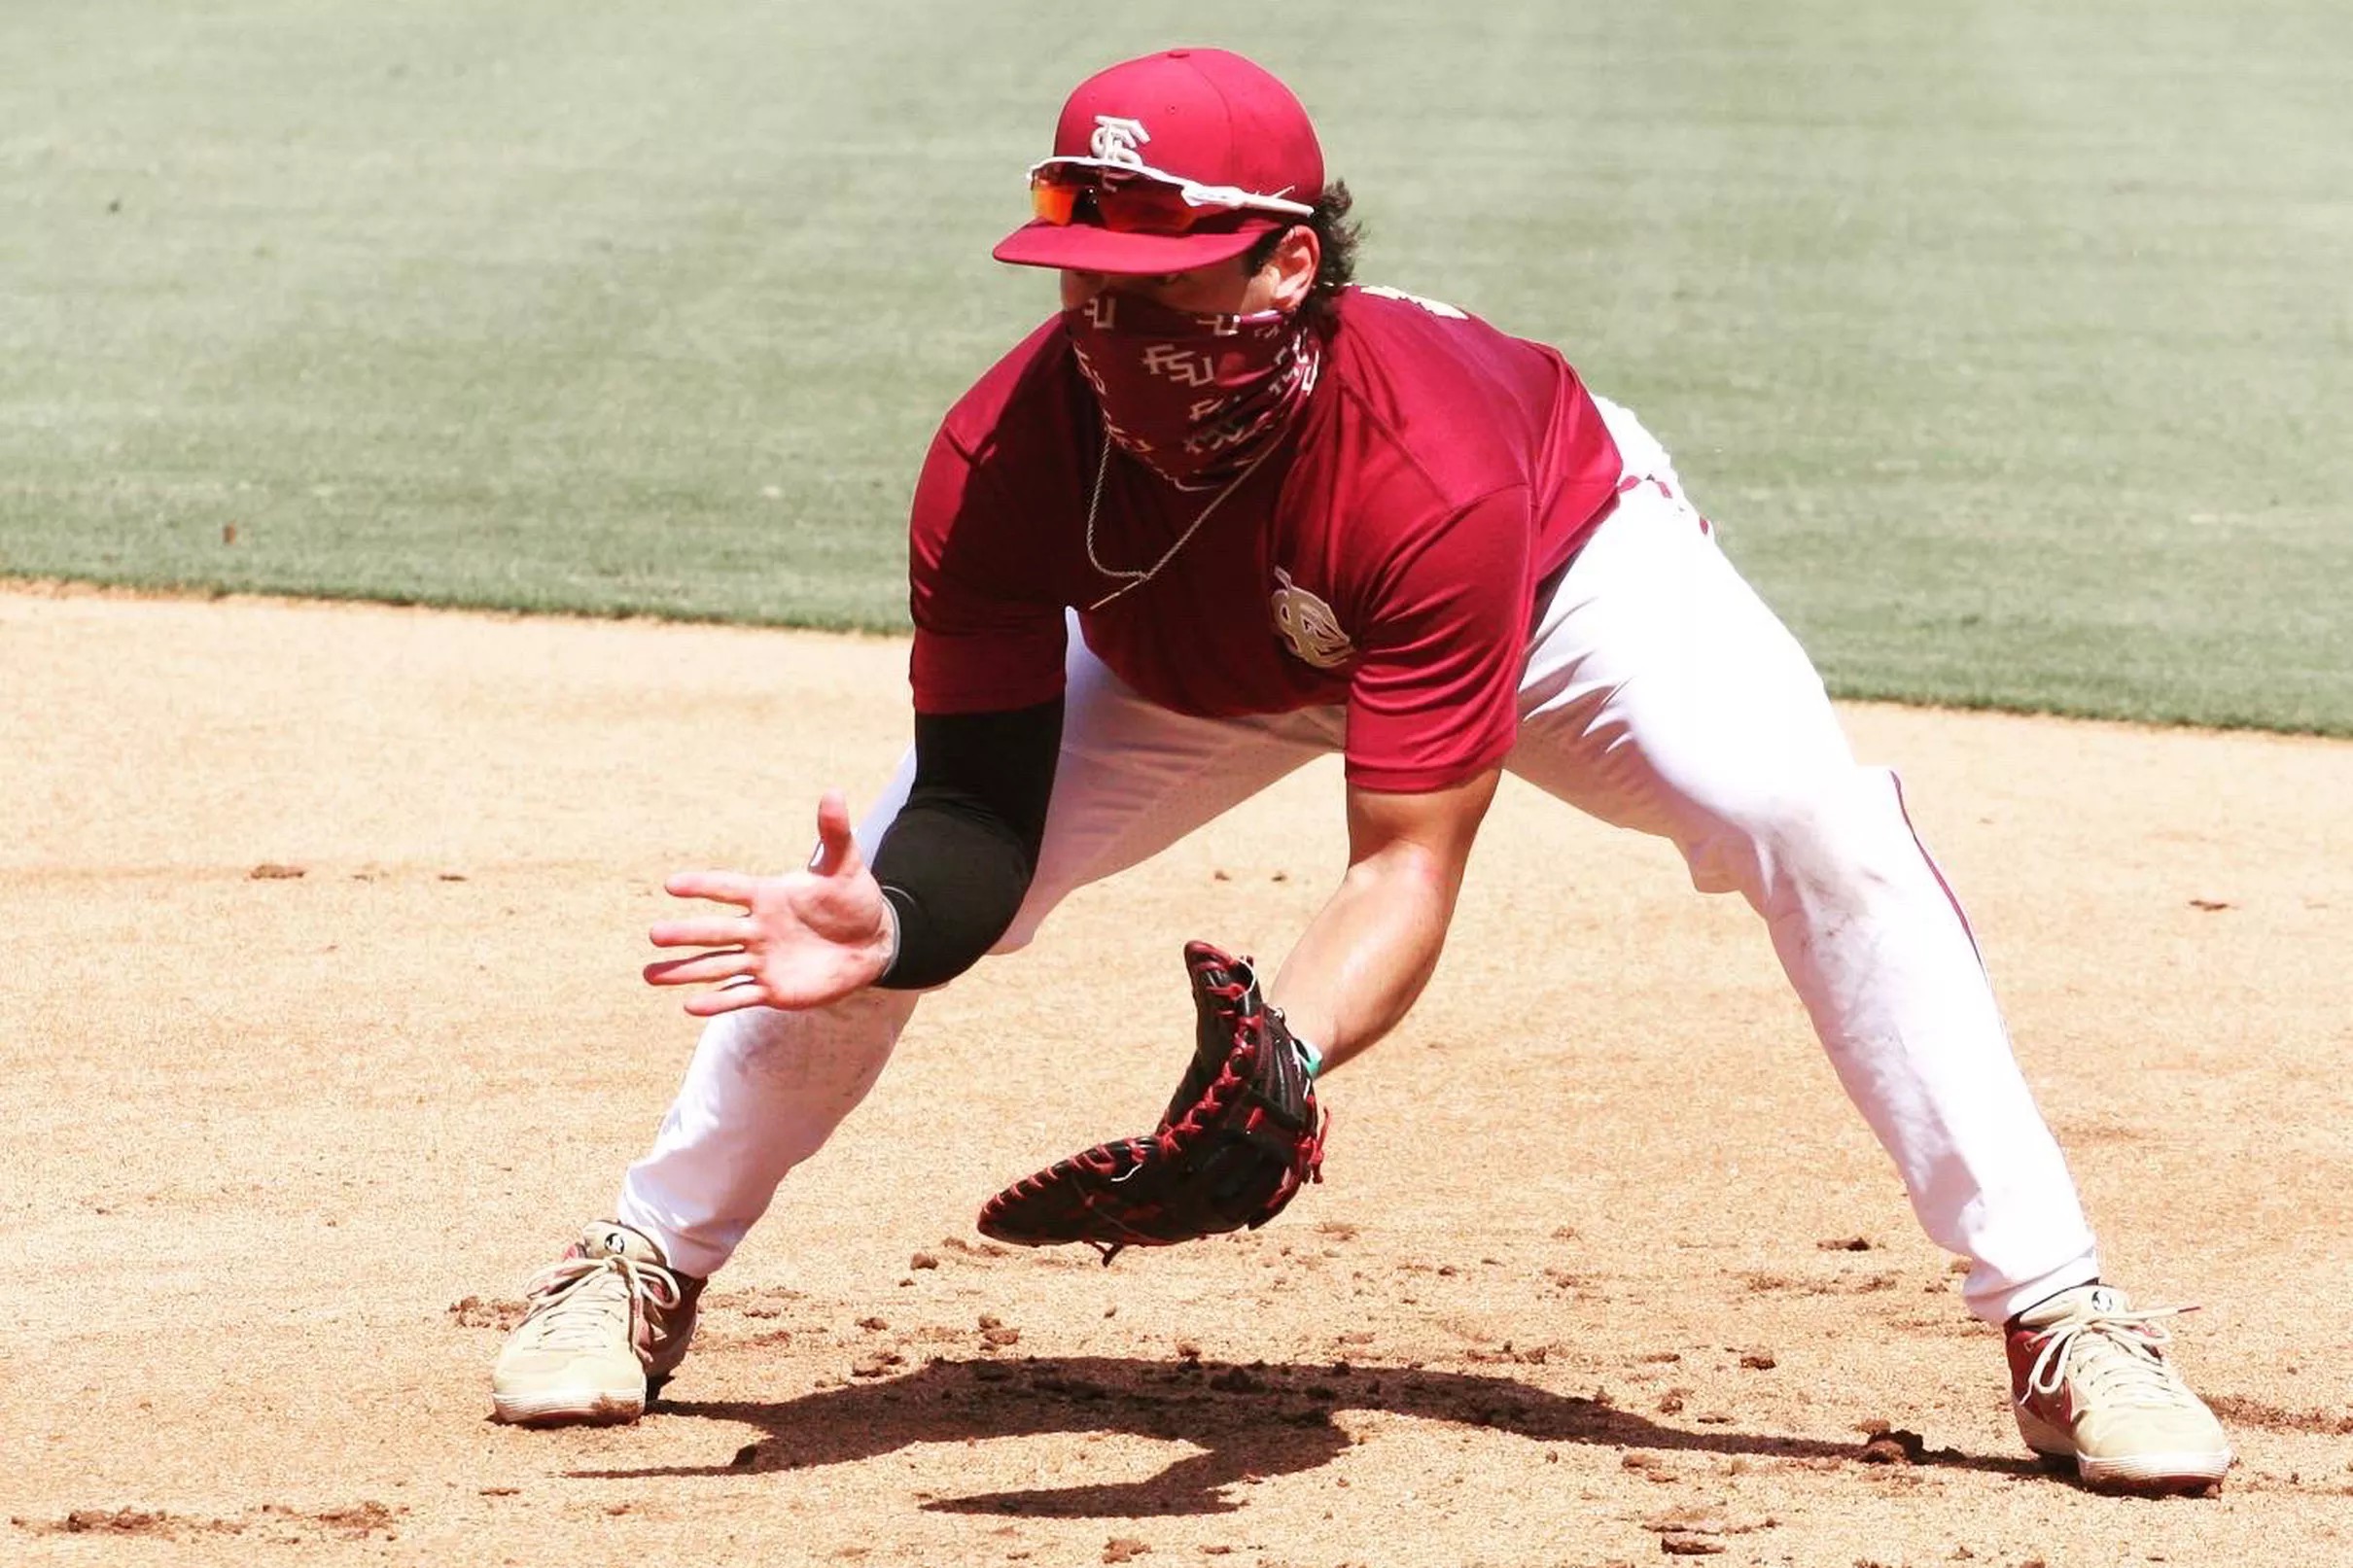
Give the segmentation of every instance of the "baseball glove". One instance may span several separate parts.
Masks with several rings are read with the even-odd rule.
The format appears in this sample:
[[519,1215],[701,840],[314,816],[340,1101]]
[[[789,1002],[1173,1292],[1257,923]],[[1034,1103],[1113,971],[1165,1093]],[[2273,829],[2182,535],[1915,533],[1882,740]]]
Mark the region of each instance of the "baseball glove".
[[1082,1241],[1098,1249],[1106,1265],[1126,1246],[1161,1246],[1263,1224],[1282,1210],[1306,1181],[1319,1180],[1325,1123],[1317,1104],[1305,1053],[1292,1039],[1279,1011],[1266,1006],[1249,963],[1198,941],[1187,943],[1185,957],[1198,1018],[1194,1060],[1157,1128],[1149,1134],[1098,1144],[1012,1184],[986,1202],[977,1229],[993,1238],[1027,1246]]

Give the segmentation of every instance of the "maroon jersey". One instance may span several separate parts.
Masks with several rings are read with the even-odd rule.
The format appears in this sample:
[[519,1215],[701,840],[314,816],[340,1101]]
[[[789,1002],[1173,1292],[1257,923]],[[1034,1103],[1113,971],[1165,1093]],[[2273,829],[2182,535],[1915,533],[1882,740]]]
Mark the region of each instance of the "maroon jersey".
[[1453,309],[1380,291],[1352,287],[1337,300],[1319,380],[1295,427],[1150,580],[1103,604],[1190,529],[1219,491],[1184,491],[1113,448],[1088,540],[1089,506],[1104,450],[1101,417],[1057,316],[1027,336],[953,407],[934,440],[917,487],[911,524],[912,682],[918,712],[948,714],[1029,707],[1063,690],[1067,608],[1076,608],[1087,646],[1144,697],[1185,714],[1224,716],[1345,703],[1347,777],[1369,789],[1421,792],[1458,783],[1500,761],[1517,734],[1516,699],[1538,583],[1566,563],[1614,500],[1621,461],[1593,401],[1562,355]]

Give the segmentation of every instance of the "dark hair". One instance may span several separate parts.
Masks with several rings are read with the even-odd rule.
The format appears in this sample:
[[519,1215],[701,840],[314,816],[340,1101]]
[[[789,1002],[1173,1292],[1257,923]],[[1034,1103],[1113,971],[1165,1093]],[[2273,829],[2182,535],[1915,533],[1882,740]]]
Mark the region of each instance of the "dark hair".
[[[1328,181],[1311,215],[1300,222],[1315,232],[1319,243],[1320,261],[1311,293],[1301,311],[1311,320],[1327,315],[1337,295],[1352,280],[1361,225],[1349,220],[1352,200],[1344,181]],[[1268,262],[1289,228],[1273,229],[1256,242],[1245,256],[1245,271],[1256,272]]]

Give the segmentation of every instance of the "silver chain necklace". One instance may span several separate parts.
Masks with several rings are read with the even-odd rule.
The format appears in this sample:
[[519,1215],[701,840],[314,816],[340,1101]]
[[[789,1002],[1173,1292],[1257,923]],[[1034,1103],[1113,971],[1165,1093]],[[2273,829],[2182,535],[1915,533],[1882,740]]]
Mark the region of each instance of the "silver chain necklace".
[[1113,445],[1107,433],[1104,436],[1086,521],[1085,545],[1090,564],[1103,576],[1130,579],[1086,608],[1090,613],[1152,580],[1189,541],[1224,501],[1247,479],[1281,442],[1271,442],[1213,496],[1191,524],[1150,567],[1142,570],[1115,569],[1103,564],[1095,548],[1097,519]]

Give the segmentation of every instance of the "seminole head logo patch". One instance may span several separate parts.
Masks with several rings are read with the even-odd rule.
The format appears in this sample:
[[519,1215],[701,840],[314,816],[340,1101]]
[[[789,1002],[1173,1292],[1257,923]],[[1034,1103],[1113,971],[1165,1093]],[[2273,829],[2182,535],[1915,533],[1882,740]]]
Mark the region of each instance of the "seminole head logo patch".
[[1278,586],[1270,601],[1274,628],[1293,655],[1313,668],[1323,670],[1335,669],[1354,657],[1356,650],[1328,605],[1313,593],[1296,585],[1284,570],[1277,567],[1275,575]]

